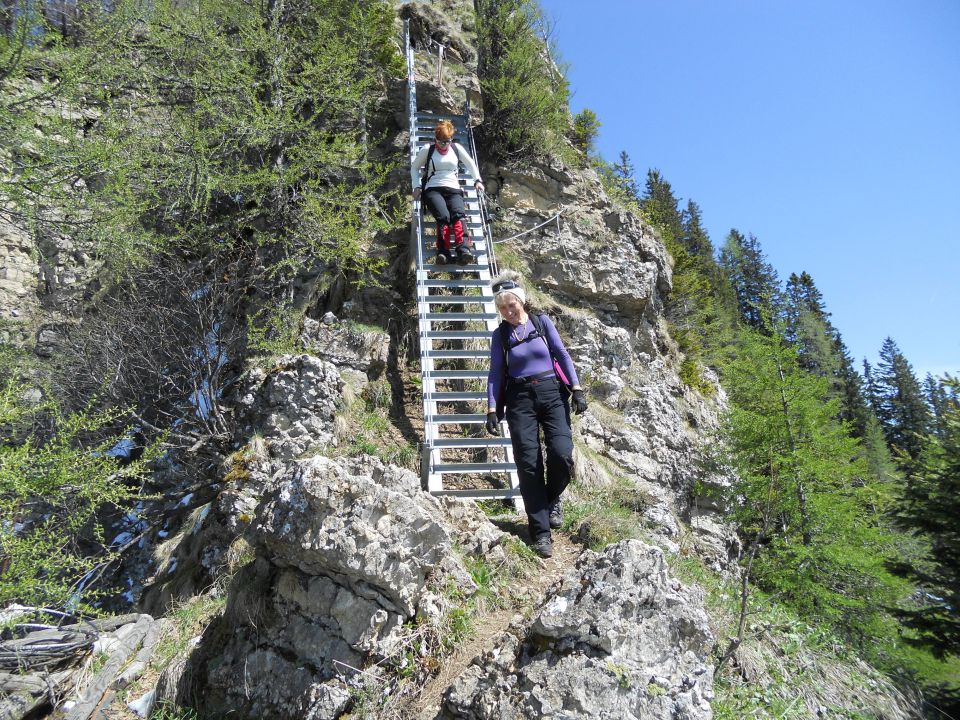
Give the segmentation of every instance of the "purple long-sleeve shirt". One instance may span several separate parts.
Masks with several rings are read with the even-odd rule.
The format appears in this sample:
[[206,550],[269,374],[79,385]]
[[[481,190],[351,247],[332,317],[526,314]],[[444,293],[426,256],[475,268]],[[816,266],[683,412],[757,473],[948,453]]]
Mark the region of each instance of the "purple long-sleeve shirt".
[[[522,339],[537,331],[530,317],[525,323],[514,328],[509,337],[509,376],[517,378],[535,375],[554,370],[550,352],[552,352],[571,385],[579,385],[578,377],[571,358],[551,320],[545,314],[541,319],[546,341],[538,337],[526,342],[519,342],[518,338]],[[497,399],[505,381],[504,355],[501,334],[499,328],[491,335],[491,361],[488,376],[488,408],[497,406]]]

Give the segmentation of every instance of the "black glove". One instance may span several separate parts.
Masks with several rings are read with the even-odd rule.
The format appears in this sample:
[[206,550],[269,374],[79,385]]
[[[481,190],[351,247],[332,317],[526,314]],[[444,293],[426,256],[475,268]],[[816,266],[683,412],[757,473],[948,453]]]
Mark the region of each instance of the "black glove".
[[587,410],[588,404],[583,392],[580,388],[572,391],[572,407],[574,414],[578,415],[583,413]]
[[486,428],[488,432],[493,435],[499,435],[499,424],[496,412],[487,412]]

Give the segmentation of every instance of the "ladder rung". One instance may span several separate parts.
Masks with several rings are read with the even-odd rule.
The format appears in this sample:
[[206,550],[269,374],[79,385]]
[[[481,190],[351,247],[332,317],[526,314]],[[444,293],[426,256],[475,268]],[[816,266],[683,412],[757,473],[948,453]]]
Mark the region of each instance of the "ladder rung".
[[460,274],[482,272],[489,272],[490,268],[487,263],[480,263],[482,264],[461,266],[457,265],[446,265],[424,264],[419,269],[426,272],[443,272]]
[[482,287],[489,287],[490,281],[479,279],[459,279],[457,280],[425,280],[418,284],[422,287],[457,288]]
[[427,416],[427,422],[435,424],[480,424],[486,422],[486,414],[439,414]]
[[430,395],[425,394],[425,399],[434,402],[471,401],[482,400],[486,400],[488,394],[484,391],[441,391],[428,394]]
[[433,466],[432,472],[441,474],[458,473],[482,473],[486,472],[490,473],[511,472],[516,471],[516,463],[440,463]]
[[424,280],[420,282],[420,287],[439,287],[450,288],[487,287],[491,284],[489,280],[480,280],[469,278],[461,280]]
[[469,349],[430,349],[423,352],[423,356],[432,359],[481,359],[490,357],[490,349],[477,349],[473,350]]
[[461,489],[441,490],[431,493],[435,496],[446,496],[459,497],[465,499],[512,499],[520,496],[519,488],[514,489]]
[[491,332],[486,330],[478,331],[465,331],[430,331],[426,333],[421,333],[422,340],[445,340],[458,339],[467,340],[472,339],[489,340],[491,336]]
[[435,321],[464,322],[476,320],[494,320],[498,318],[497,313],[469,312],[429,312],[425,314],[425,320]]
[[511,445],[511,438],[490,437],[488,438],[442,438],[433,440],[432,444],[434,448],[471,448],[494,447],[503,447]]
[[434,370],[430,372],[430,377],[436,380],[467,379],[486,379],[488,376],[488,370]]
[[492,303],[494,300],[493,296],[485,296],[481,295],[477,296],[463,295],[428,295],[419,298],[418,302],[425,302],[429,304],[445,304],[458,305],[477,304]]

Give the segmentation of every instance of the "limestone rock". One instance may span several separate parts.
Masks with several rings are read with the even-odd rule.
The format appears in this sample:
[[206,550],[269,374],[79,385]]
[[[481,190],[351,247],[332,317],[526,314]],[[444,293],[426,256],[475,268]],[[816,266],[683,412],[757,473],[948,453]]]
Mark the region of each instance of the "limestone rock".
[[335,366],[329,362],[310,355],[282,356],[270,372],[256,367],[248,375],[239,396],[238,404],[246,409],[246,421],[240,424],[243,438],[259,431],[267,443],[273,457],[290,458],[299,456],[311,449],[336,444],[334,429],[335,414],[342,397],[344,383]]
[[347,706],[357,671],[387,657],[398,649],[406,622],[418,615],[426,622],[445,610],[447,602],[437,589],[451,583],[469,593],[475,586],[453,551],[457,533],[451,526],[472,514],[456,504],[443,504],[420,490],[418,478],[408,470],[385,465],[373,458],[345,459],[318,458],[282,463],[266,489],[248,536],[258,558],[239,572],[230,590],[225,618],[200,644],[209,657],[204,678],[206,710],[214,714],[230,709],[237,718],[282,717],[336,718]]
[[669,576],[661,551],[637,541],[625,541],[607,548],[602,554],[586,552],[574,570],[568,573],[523,635],[504,633],[491,651],[475,661],[448,691],[440,717],[448,719],[492,720],[529,718],[616,718],[620,720],[650,720],[666,718],[711,719],[712,673],[709,656],[713,641],[699,591],[683,587]]
[[305,318],[301,341],[312,354],[337,366],[341,376],[356,394],[360,393],[369,381],[381,376],[386,369],[390,342],[389,334],[380,330],[361,327],[353,323],[339,321],[332,313],[327,313],[321,321]]

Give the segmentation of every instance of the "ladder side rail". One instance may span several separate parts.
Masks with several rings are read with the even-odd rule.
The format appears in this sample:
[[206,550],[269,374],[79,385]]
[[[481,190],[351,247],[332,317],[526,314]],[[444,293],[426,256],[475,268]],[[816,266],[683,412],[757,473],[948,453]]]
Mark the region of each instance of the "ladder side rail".
[[[428,356],[429,341],[422,340],[431,328],[431,321],[427,318],[428,306],[420,301],[418,291],[418,325],[421,337],[420,346],[421,377],[423,394],[424,432],[424,443],[421,458],[421,475],[423,480],[429,483],[432,460],[432,442],[435,431],[428,420],[430,411],[436,412],[436,403],[432,401],[432,380],[430,376],[432,369],[432,361]],[[407,69],[408,124],[410,163],[412,168],[419,150],[417,126],[417,106],[414,55],[410,35],[410,18],[404,20],[404,28]],[[422,209],[420,200],[414,200],[412,209],[411,240],[418,284],[421,270],[424,266]]]

